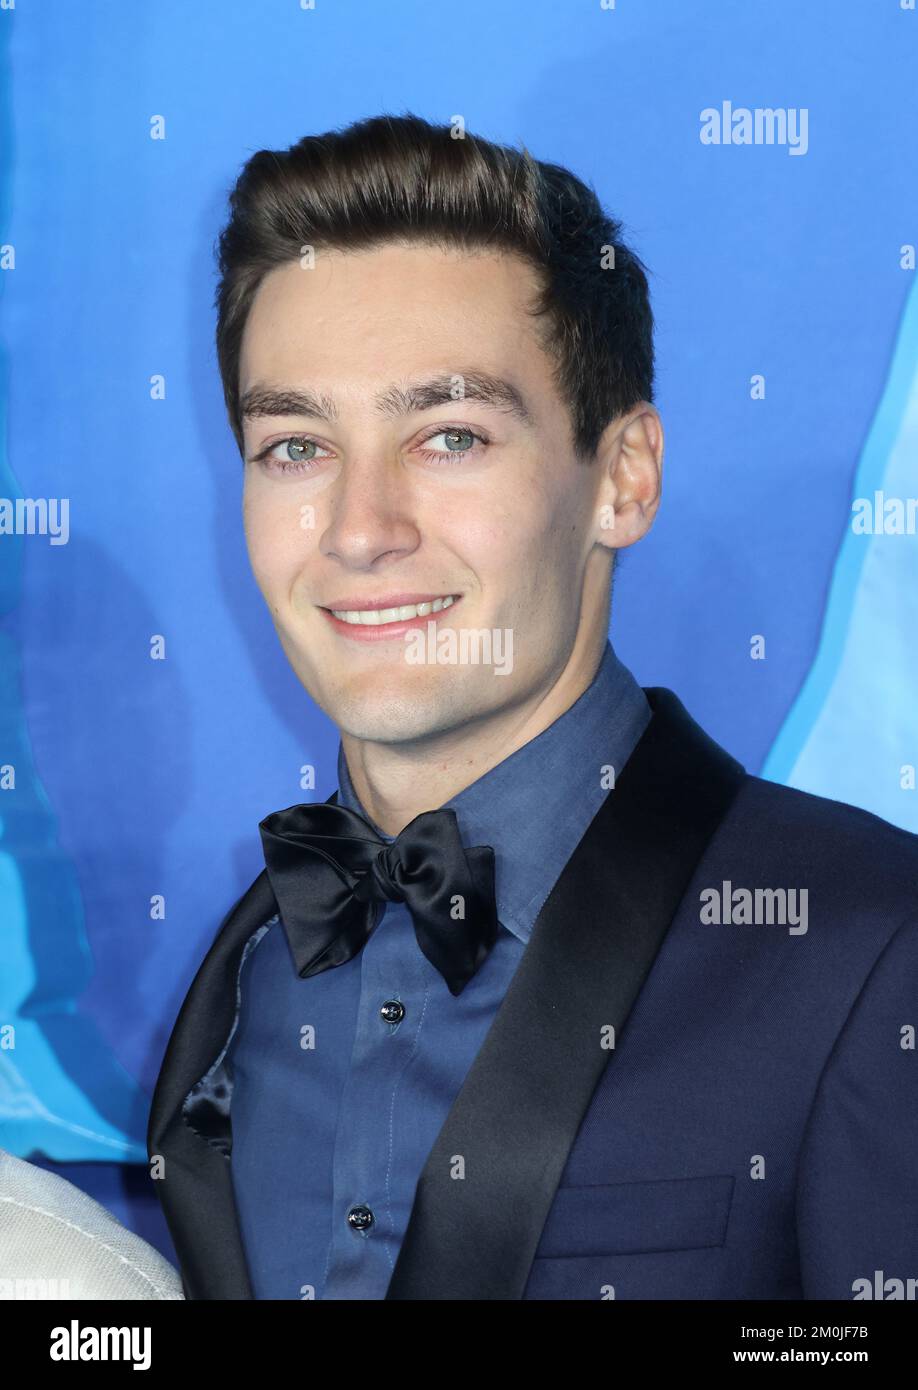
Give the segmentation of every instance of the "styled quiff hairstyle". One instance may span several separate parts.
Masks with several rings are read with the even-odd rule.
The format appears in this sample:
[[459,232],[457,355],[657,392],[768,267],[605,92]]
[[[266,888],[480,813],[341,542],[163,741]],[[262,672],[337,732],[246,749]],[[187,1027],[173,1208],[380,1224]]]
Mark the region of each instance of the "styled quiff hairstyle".
[[355,250],[405,240],[451,247],[515,252],[537,269],[542,287],[530,311],[539,320],[540,342],[552,360],[559,392],[570,412],[575,453],[592,458],[605,426],[643,400],[652,401],[654,369],[653,324],[645,267],[621,239],[621,224],[604,212],[595,192],[564,167],[536,160],[527,152],[498,144],[407,114],[375,116],[324,134],[304,137],[285,151],[260,150],[246,162],[229,197],[230,217],[219,238],[216,347],[228,415],[241,454],[244,450],[238,380],[241,343],[249,311],[263,277],[273,268],[300,260],[305,248]]

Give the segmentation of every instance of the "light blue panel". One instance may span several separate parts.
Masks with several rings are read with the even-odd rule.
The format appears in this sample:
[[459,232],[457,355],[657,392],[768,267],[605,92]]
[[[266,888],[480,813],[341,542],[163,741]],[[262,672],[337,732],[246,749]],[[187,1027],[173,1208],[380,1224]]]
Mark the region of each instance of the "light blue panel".
[[[918,795],[915,772],[918,761],[918,542],[914,510],[918,503],[918,286],[908,302],[886,386],[854,480],[851,521],[838,555],[820,646],[810,674],[766,762],[763,773],[771,779],[862,807],[918,833]],[[865,529],[855,530],[855,515],[868,518]],[[869,509],[853,505],[867,500]]]
[[[56,1158],[69,1161],[103,1157],[112,1162],[144,1162],[146,1155],[142,1143],[130,1143],[123,1133],[97,1112],[89,1096],[105,1073],[98,1063],[110,1061],[95,1050],[96,1073],[84,1076],[86,1092],[67,1074],[52,1046],[41,1016],[31,1019],[21,1012],[35,989],[38,974],[29,947],[29,921],[26,897],[14,858],[0,852],[0,908],[3,926],[0,938],[0,1147],[24,1155],[51,1151]],[[56,1037],[68,1033],[70,1044],[77,1049],[92,1028],[91,1021],[77,1017],[73,1001],[61,1000]],[[38,927],[47,932],[49,923],[39,921]]]

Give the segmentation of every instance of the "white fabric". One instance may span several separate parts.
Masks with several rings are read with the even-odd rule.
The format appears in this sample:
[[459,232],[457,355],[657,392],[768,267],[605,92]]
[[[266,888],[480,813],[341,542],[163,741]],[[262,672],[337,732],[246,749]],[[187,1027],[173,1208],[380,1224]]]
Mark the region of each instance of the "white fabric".
[[176,1300],[184,1297],[178,1272],[153,1247],[125,1227],[101,1205],[66,1180],[0,1149],[0,1299],[75,1299]]

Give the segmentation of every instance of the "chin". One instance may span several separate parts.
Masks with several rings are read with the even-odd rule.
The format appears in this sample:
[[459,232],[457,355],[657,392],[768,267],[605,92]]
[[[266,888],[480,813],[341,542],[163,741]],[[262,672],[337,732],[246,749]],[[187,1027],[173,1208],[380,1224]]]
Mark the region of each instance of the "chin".
[[465,724],[481,711],[476,709],[472,691],[461,688],[460,683],[448,678],[456,672],[430,668],[419,668],[412,672],[402,668],[400,672],[387,675],[380,671],[357,680],[345,680],[323,692],[322,706],[339,729],[353,738],[383,744],[410,743],[442,734]]
[[421,706],[411,702],[396,707],[391,699],[381,702],[375,700],[343,699],[330,709],[330,716],[340,731],[356,739],[381,744],[396,744],[413,742],[441,732],[450,722],[444,723],[442,711],[428,704]]

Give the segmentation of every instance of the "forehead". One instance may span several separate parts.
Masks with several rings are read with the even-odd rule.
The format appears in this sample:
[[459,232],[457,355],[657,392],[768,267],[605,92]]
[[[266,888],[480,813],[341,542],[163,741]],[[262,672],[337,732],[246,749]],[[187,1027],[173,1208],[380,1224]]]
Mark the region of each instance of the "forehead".
[[541,286],[537,272],[520,256],[493,252],[469,252],[419,244],[389,243],[372,249],[350,252],[317,250],[312,269],[295,262],[271,270],[261,282],[250,310],[241,346],[239,381],[241,393],[255,380],[294,381],[305,375],[340,387],[348,382],[438,368],[449,372],[452,364],[474,360],[490,371],[511,372],[537,389],[550,389],[551,366],[539,342],[537,323],[528,312]]

